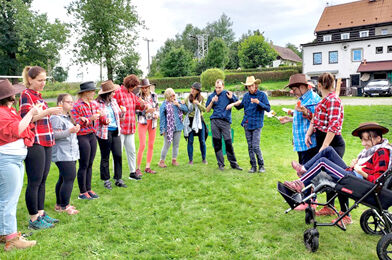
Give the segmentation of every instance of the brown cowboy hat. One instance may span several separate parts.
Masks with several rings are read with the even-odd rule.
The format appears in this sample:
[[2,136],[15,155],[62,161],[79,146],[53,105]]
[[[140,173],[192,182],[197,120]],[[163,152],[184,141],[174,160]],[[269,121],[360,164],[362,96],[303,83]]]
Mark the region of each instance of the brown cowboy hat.
[[0,80],[0,100],[4,99],[5,98],[10,97],[21,92],[26,89],[22,84],[18,84],[12,85],[10,81],[7,79],[3,80]]
[[112,80],[108,80],[101,83],[101,89],[98,93],[98,95],[99,95],[115,91],[116,90],[121,87],[118,85],[113,83]]
[[379,123],[373,122],[363,122],[365,123],[361,123],[352,133],[353,136],[358,136],[358,138],[363,131],[376,130],[380,131],[383,135],[389,132],[389,129],[378,124]]
[[309,83],[308,82],[305,74],[295,74],[290,76],[289,83],[285,88],[299,87],[297,86],[302,84],[308,86]]
[[250,86],[254,84],[260,84],[261,82],[261,80],[259,79],[255,79],[255,77],[253,76],[249,76],[246,78],[246,82],[244,83],[242,82],[240,83],[247,87],[248,86]]

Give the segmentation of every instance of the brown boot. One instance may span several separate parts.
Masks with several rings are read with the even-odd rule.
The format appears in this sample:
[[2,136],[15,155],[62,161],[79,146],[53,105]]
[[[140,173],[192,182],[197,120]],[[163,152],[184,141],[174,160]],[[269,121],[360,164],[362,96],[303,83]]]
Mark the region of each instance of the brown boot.
[[160,160],[158,164],[159,167],[162,168],[166,168],[167,166],[164,161],[165,160]]
[[175,166],[179,166],[178,161],[177,163],[176,159],[172,159],[172,165]]
[[36,245],[36,241],[32,240],[31,241],[27,240],[24,237],[23,238],[19,232],[18,235],[12,239],[7,241],[4,247],[5,252],[6,251],[10,251],[14,249],[25,249]]

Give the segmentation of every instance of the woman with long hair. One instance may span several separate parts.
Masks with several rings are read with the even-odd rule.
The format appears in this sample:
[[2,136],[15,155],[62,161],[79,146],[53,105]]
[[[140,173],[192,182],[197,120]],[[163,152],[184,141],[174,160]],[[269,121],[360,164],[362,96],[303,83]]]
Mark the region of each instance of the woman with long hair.
[[140,169],[141,164],[146,144],[146,135],[148,131],[148,146],[146,164],[144,172],[154,174],[157,172],[151,169],[151,164],[153,153],[153,149],[156,135],[156,131],[157,123],[159,116],[159,111],[158,98],[157,94],[151,91],[151,85],[148,79],[143,79],[141,83],[140,90],[137,96],[143,100],[147,104],[149,108],[143,111],[137,110],[138,123],[139,145],[137,157],[137,169],[141,170]]
[[74,182],[76,175],[76,162],[79,158],[79,147],[76,133],[80,130],[80,125],[74,123],[71,117],[70,112],[73,107],[73,97],[69,94],[60,94],[57,99],[57,105],[63,109],[62,114],[50,116],[50,120],[54,131],[54,135],[56,143],[53,147],[52,160],[57,166],[59,170],[59,178],[55,187],[56,201],[55,211],[60,212],[65,212],[72,215],[79,213],[79,211],[69,204]]
[[50,120],[50,116],[62,113],[62,108],[58,107],[49,108],[46,102],[42,97],[40,92],[43,91],[46,81],[46,71],[42,68],[38,66],[32,67],[25,67],[23,71],[23,79],[24,83],[27,88],[21,93],[20,102],[20,113],[23,118],[36,104],[42,104],[43,113],[34,116],[32,121],[34,125],[33,131],[35,135],[34,145],[28,148],[28,153],[25,161],[28,180],[25,196],[26,205],[30,215],[29,228],[36,229],[43,229],[53,227],[58,220],[50,217],[44,212],[45,192],[45,187],[46,181],[50,168],[52,156],[52,148],[55,143],[53,129]]

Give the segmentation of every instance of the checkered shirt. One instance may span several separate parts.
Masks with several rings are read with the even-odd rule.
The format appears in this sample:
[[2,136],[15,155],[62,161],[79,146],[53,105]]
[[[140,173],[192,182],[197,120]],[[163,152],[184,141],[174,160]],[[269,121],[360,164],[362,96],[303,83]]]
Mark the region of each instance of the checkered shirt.
[[96,101],[92,101],[88,104],[86,103],[81,99],[79,99],[74,105],[72,110],[71,111],[71,115],[76,124],[79,124],[81,128],[77,134],[78,135],[86,135],[92,133],[96,133],[96,127],[97,123],[94,121],[89,120],[87,123],[81,121],[80,117],[84,117],[88,119],[89,119],[94,115],[92,114],[96,114],[99,107]]
[[[55,143],[54,134],[49,115],[48,115],[34,122],[34,128],[31,129],[35,135],[34,144],[38,144],[42,146],[48,147],[52,147]],[[42,109],[45,110],[49,108],[46,102],[42,97],[40,93],[34,90],[30,89],[26,89],[21,93],[20,100],[20,113],[22,118],[29,112],[33,105],[40,103],[44,104],[43,105]]]
[[344,114],[344,110],[340,98],[336,96],[335,92],[331,92],[330,94],[323,99],[321,101],[316,107],[313,119],[314,128],[326,133],[331,132],[337,135],[341,135],[342,126],[343,122]]
[[126,110],[124,117],[120,121],[121,130],[121,134],[129,135],[130,134],[134,134],[136,131],[136,110],[144,110],[144,105],[134,93],[128,91],[128,89],[121,85],[121,88],[117,89],[114,96],[119,106],[125,106]]
[[390,157],[389,153],[391,152],[388,149],[384,148],[379,148],[374,154],[367,162],[362,165],[363,166],[362,170],[368,174],[367,180],[374,183],[388,168]]

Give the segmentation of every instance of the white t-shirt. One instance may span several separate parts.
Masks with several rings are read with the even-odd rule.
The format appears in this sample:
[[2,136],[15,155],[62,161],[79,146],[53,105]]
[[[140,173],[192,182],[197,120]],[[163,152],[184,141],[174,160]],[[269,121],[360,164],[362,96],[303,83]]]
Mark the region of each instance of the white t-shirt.
[[23,138],[21,138],[16,141],[9,143],[0,146],[0,153],[5,154],[17,155],[21,155],[26,156],[27,154],[27,148],[24,142]]

